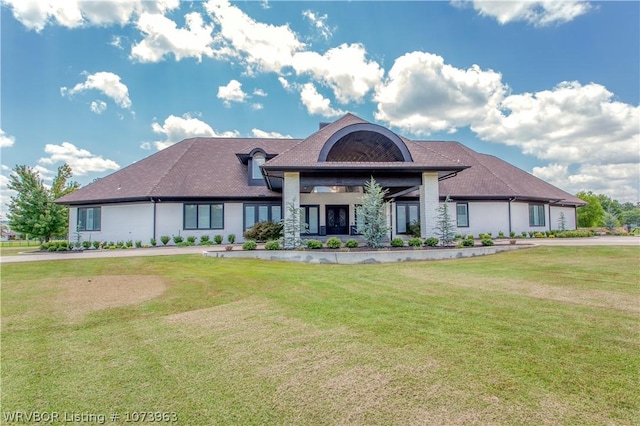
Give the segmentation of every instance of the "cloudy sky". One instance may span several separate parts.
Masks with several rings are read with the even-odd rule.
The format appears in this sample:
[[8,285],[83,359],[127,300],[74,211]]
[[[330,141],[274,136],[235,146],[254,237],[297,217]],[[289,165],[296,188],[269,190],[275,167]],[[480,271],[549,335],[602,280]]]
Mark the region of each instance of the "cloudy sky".
[[533,1],[515,2],[456,1],[448,2],[231,2],[214,0],[199,2],[120,0],[1,0],[1,58],[0,140],[2,171],[0,190],[5,203],[7,175],[16,164],[35,166],[47,183],[62,163],[70,163],[77,181],[85,185],[183,139],[194,136],[305,137],[317,130],[319,122],[333,121],[348,111],[415,140],[457,140],[477,151],[495,155],[572,193],[588,189],[624,201],[639,202],[640,158],[640,2]]

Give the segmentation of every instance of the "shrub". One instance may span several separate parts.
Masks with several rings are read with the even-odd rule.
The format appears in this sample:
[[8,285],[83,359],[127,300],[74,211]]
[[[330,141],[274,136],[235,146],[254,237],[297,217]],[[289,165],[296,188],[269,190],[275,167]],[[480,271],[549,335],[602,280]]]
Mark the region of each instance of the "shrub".
[[412,247],[420,247],[422,244],[422,240],[419,238],[412,238],[408,240],[408,245]]
[[278,250],[280,249],[280,245],[278,241],[276,240],[272,240],[265,243],[265,249],[268,250]]
[[194,236],[187,236],[187,241],[189,244],[190,245],[195,245],[196,239],[196,237]]
[[522,238],[526,238],[527,236],[527,232],[525,231],[523,231],[521,232]]
[[214,242],[217,244],[221,244],[223,240],[223,236],[218,234],[214,236]]
[[454,239],[459,240],[457,239],[462,239],[462,235],[460,234],[456,234],[454,237]]
[[331,237],[327,239],[326,244],[327,247],[333,249],[337,249],[341,247],[342,243],[342,242],[339,238],[335,237]]
[[227,237],[227,242],[228,240],[229,244],[233,244],[235,242],[235,238],[236,238],[235,234],[229,234]]
[[421,236],[421,229],[420,222],[418,221],[413,221],[408,225],[407,229],[407,233],[413,237],[418,238],[422,237]]
[[89,249],[92,245],[91,241],[84,241],[83,240],[82,245],[84,249]]
[[210,243],[210,236],[208,235],[202,235],[200,238],[200,245],[209,245]]
[[473,242],[474,238],[473,234],[469,234],[466,238],[466,239],[471,240],[472,240]]
[[135,243],[135,247],[138,248],[142,248],[142,242],[141,240],[137,240]]
[[534,235],[535,238],[545,238],[546,236],[546,235],[540,232],[536,232]]
[[306,247],[309,249],[321,249],[323,246],[322,242],[319,240],[314,239],[310,239],[306,241]]
[[528,234],[530,238],[534,238],[535,232],[533,231],[529,231]]
[[356,248],[360,245],[359,244],[356,240],[352,239],[350,239],[345,243],[345,247],[350,248]]
[[505,234],[501,231],[499,231],[498,236],[498,238],[505,238]]
[[126,243],[126,247],[129,248],[133,247],[133,242],[132,240],[128,240]]
[[52,245],[47,248],[48,253],[49,252],[53,252],[57,251],[57,247],[56,245]]
[[475,246],[475,241],[472,239],[464,239],[462,242],[462,246],[467,247],[471,247]]
[[99,242],[101,241],[93,241],[93,243],[92,243],[94,248],[96,249],[100,248],[101,243]]
[[404,246],[404,242],[402,238],[396,237],[391,240],[390,245],[393,247],[402,247]]
[[243,250],[254,250],[257,248],[257,244],[255,241],[249,240],[247,241],[245,241],[242,246]]
[[65,246],[60,245],[62,246],[57,247],[57,251],[66,251],[69,249]]
[[161,236],[160,239],[163,244],[164,245],[166,246],[170,240],[170,237],[168,236]]
[[154,246],[154,248],[157,244],[157,242],[155,238],[151,238],[150,241],[151,246]]
[[262,221],[253,225],[253,227],[246,231],[243,234],[246,239],[250,239],[256,241],[263,241],[276,240],[282,237],[283,225],[281,222],[276,223],[269,221]]
[[439,242],[438,238],[433,237],[429,237],[424,241],[424,245],[431,247],[433,247],[437,246]]
[[514,238],[516,237],[516,233],[513,231],[511,231],[510,234],[510,238]]
[[173,241],[176,245],[184,241],[184,238],[182,236],[178,235],[173,237]]
[[481,240],[481,244],[484,246],[493,246],[494,244],[493,240],[490,238],[485,238]]

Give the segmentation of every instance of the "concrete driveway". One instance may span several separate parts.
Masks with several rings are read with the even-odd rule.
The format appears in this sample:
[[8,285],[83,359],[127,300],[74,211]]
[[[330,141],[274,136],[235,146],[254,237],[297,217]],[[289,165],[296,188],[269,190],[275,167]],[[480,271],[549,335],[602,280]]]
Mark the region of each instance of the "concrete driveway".
[[[139,256],[162,256],[192,254],[201,254],[207,251],[225,251],[224,246],[201,246],[179,247],[170,246],[164,247],[130,249],[124,250],[120,249],[112,250],[88,250],[81,252],[73,252],[53,253],[27,252],[14,256],[0,257],[0,263],[7,263],[77,259],[110,258],[132,257]],[[571,246],[635,246],[640,247],[640,237],[601,236],[588,238],[551,238],[518,240],[519,242],[540,245]],[[236,244],[233,250],[241,250],[241,245]],[[508,240],[504,240],[507,245]]]

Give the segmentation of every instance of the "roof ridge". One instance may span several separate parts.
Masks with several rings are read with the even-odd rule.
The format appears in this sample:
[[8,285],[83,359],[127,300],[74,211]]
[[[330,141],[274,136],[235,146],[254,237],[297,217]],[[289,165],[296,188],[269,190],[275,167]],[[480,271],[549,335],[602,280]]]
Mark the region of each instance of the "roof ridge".
[[[176,166],[189,150],[198,139],[204,139],[200,137],[196,137],[194,138],[188,139],[178,142],[172,146],[184,144],[190,142],[189,146],[185,148],[182,152],[176,159],[172,165],[166,169],[165,173],[157,180],[155,185],[152,187],[147,195],[152,196],[155,190],[163,181],[167,176]],[[172,147],[166,148],[168,149]]]

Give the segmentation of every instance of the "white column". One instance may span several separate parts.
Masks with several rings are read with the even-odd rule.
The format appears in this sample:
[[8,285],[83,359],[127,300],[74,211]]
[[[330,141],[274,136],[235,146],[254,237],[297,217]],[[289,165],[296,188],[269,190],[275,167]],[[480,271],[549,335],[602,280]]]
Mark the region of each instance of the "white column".
[[437,223],[437,210],[439,206],[439,197],[438,172],[424,172],[422,175],[422,184],[419,189],[421,237],[426,238],[434,235],[435,230]]
[[[284,175],[283,200],[283,208],[284,228],[283,232],[285,236],[285,243],[288,241],[298,241],[300,238],[299,210],[300,206],[300,176],[298,172],[285,172]],[[292,221],[290,217],[297,212],[298,221]],[[294,213],[290,210],[293,203]],[[299,222],[294,227],[292,222]],[[289,249],[295,247],[284,247]]]

